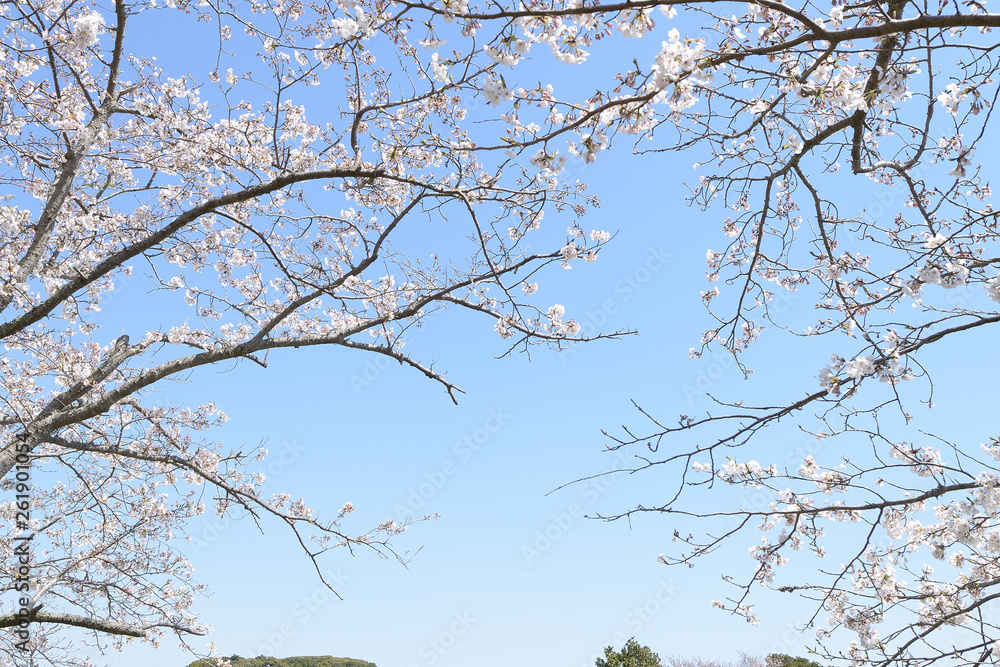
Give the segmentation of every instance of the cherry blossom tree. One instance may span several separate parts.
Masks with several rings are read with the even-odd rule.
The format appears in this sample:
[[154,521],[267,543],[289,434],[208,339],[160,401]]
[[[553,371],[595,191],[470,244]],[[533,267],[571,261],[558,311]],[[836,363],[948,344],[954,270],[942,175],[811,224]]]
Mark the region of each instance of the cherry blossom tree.
[[[635,452],[631,473],[654,473],[673,484],[663,497],[604,519],[663,513],[680,527],[662,562],[690,567],[720,549],[749,547],[750,561],[724,575],[733,588],[714,605],[759,624],[756,602],[760,586],[804,596],[815,610],[800,623],[818,654],[859,664],[995,664],[1000,655],[996,601],[1000,594],[1000,443],[987,418],[973,443],[927,431],[913,406],[934,406],[933,367],[920,361],[948,344],[975,383],[997,371],[968,341],[1000,321],[996,213],[991,204],[990,161],[977,161],[998,139],[990,120],[997,99],[995,41],[991,32],[1000,19],[981,3],[892,2],[657,3],[675,21],[653,66],[642,63],[620,75],[619,97],[594,99],[614,118],[598,118],[594,131],[606,120],[615,129],[671,135],[653,151],[691,151],[700,175],[690,203],[725,212],[718,246],[707,251],[709,289],[701,293],[712,322],[691,357],[711,351],[731,355],[749,377],[745,353],[768,327],[779,336],[802,336],[816,353],[818,380],[806,377],[786,395],[757,402],[713,394],[709,411],[668,420],[641,408],[643,425],[611,433],[610,449]],[[608,19],[623,33],[637,35],[652,30],[652,4],[629,3]],[[579,44],[581,32],[610,26],[592,15],[563,28]],[[799,304],[793,313],[772,307],[778,299]],[[751,494],[769,501],[737,504]]]
[[[707,513],[733,526],[718,537],[677,537],[690,547],[663,559],[688,563],[760,525],[765,542],[753,544],[754,573],[722,607],[756,620],[748,596],[754,583],[778,585],[780,567],[801,546],[824,554],[824,530],[831,521],[864,525],[855,555],[821,583],[781,585],[817,600],[818,641],[855,632],[844,654],[858,662],[992,660],[996,627],[984,613],[1000,579],[996,447],[939,446],[927,436],[905,439],[910,403],[931,385],[920,352],[997,322],[996,227],[987,176],[975,153],[990,141],[996,67],[990,30],[1000,22],[982,3],[711,1],[532,0],[520,3],[392,0],[148,0],[143,3],[40,0],[2,4],[3,153],[0,270],[3,405],[0,465],[7,493],[30,495],[30,519],[4,505],[5,604],[20,602],[22,545],[30,543],[25,612],[33,632],[28,649],[54,664],[89,664],[76,650],[80,634],[97,650],[207,631],[189,609],[198,586],[178,544],[190,519],[207,510],[284,523],[323,577],[318,557],[337,546],[394,556],[391,538],[405,527],[389,521],[362,533],[347,531],[350,503],[328,519],[291,495],[264,496],[255,454],[227,450],[208,434],[225,417],[215,405],[162,405],[150,397],[156,387],[201,366],[235,361],[266,365],[270,349],[333,345],[394,358],[456,395],[459,387],[401,343],[404,332],[445,306],[479,315],[515,351],[539,342],[559,346],[583,339],[571,312],[536,295],[538,275],[595,259],[611,234],[579,219],[599,203],[577,176],[605,151],[688,151],[696,163],[690,203],[723,211],[719,249],[706,253],[711,288],[701,294],[714,319],[693,356],[714,348],[739,357],[770,323],[788,326],[769,306],[784,292],[816,303],[819,314],[801,332],[832,358],[808,394],[773,408],[724,403],[710,415],[628,432],[612,447],[640,449],[636,469],[668,470],[677,492],[640,512],[707,515],[689,502],[714,485],[754,486],[774,493],[768,508]],[[785,466],[723,454],[761,441],[757,434],[806,410],[818,411],[817,438],[866,439],[857,456]],[[160,19],[211,28],[215,45],[192,71],[161,69],[140,28]],[[141,282],[169,325],[110,333],[101,313],[115,289]],[[16,632],[1,639],[9,663],[23,657]],[[0,624],[19,629],[22,609],[14,608]],[[852,211],[858,193],[877,203]],[[213,493],[212,508],[200,502],[206,485]],[[588,75],[576,86],[566,71]]]
[[[389,357],[438,383],[453,401],[460,390],[444,373],[403,347],[403,334],[442,307],[470,311],[513,352],[539,342],[559,346],[585,339],[562,305],[537,301],[537,275],[594,260],[611,234],[581,227],[580,215],[599,202],[580,185],[556,178],[564,159],[535,148],[528,127],[493,132],[493,146],[479,152],[467,122],[471,103],[512,103],[497,66],[478,45],[460,61],[425,52],[407,33],[414,20],[407,5],[344,3],[101,3],[46,1],[3,5],[0,56],[2,148],[0,379],[0,474],[12,502],[3,504],[0,543],[4,573],[0,644],[2,664],[90,665],[102,653],[138,639],[156,644],[169,632],[185,640],[208,632],[190,608],[200,588],[183,549],[187,523],[204,512],[285,524],[325,584],[321,555],[337,547],[400,558],[390,540],[407,527],[390,520],[358,533],[346,527],[353,505],[322,515],[291,493],[264,494],[260,461],[267,451],[229,451],[208,432],[226,419],[219,406],[166,404],[152,393],[164,383],[207,365],[240,362],[267,366],[270,350],[328,345]],[[213,26],[217,41],[197,72],[165,72],[145,49],[153,22]],[[105,307],[122,287],[143,291],[161,326],[148,326],[137,313],[134,327],[108,333]],[[312,116],[301,103],[321,82],[327,98]],[[443,21],[452,15],[427,7],[425,19]],[[541,227],[546,211],[562,225]]]

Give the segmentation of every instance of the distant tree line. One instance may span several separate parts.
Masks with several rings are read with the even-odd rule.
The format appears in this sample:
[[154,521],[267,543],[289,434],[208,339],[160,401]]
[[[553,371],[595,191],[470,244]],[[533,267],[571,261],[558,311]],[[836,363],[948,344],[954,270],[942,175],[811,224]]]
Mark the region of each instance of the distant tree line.
[[[667,660],[669,667],[825,667],[825,666],[801,657],[795,657],[783,654],[770,654],[762,661],[758,658],[746,655],[742,655],[739,661],[732,665],[713,660],[673,658]],[[659,656],[648,647],[640,644],[633,637],[627,641],[620,651],[615,651],[613,646],[607,646],[604,650],[604,657],[596,658],[595,667],[665,667]]]
[[[283,658],[278,658],[260,655],[255,658],[244,658],[238,655],[232,655],[227,658],[233,667],[377,667],[374,663],[358,659],[327,656],[306,656]],[[656,653],[646,646],[641,645],[632,638],[618,652],[611,646],[606,647],[604,657],[596,660],[596,667],[664,667],[664,663]],[[825,667],[825,666],[801,657],[795,657],[783,654],[770,654],[763,662],[763,667]],[[671,667],[722,667],[721,663],[701,660],[683,661],[673,659],[669,661]],[[759,659],[748,659],[745,655],[739,664],[744,667],[760,666]],[[214,662],[200,660],[192,663],[187,667],[216,667]]]
[[[327,656],[305,656],[282,658],[261,655],[254,658],[244,658],[238,655],[232,655],[227,658],[233,667],[377,667],[374,663],[358,659]],[[203,660],[199,660],[192,663],[187,667],[216,667],[216,663]]]

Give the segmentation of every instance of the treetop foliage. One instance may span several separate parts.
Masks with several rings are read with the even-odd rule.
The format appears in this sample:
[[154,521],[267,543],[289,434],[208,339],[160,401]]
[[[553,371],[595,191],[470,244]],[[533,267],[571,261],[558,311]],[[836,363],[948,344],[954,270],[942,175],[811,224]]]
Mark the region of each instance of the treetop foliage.
[[659,656],[646,646],[640,645],[633,637],[627,641],[619,651],[615,651],[613,647],[609,646],[604,649],[605,657],[597,658],[595,663],[596,667],[664,667]]

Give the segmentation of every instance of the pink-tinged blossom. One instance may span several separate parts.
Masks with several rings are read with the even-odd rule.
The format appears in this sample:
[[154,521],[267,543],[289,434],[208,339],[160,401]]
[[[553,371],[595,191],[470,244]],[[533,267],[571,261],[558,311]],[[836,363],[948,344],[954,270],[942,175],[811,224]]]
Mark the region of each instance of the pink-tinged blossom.
[[985,287],[987,296],[995,302],[1000,303],[1000,275],[999,275],[992,278],[986,282]]
[[924,244],[924,249],[933,250],[942,247],[947,243],[949,239],[941,233],[937,233],[932,236],[928,235]]
[[968,90],[958,83],[949,83],[946,87],[936,98],[945,108],[950,113],[954,116],[958,115],[959,105],[967,99],[968,95]]
[[453,16],[457,15],[459,16],[468,13],[469,0],[442,0],[442,7],[446,13],[445,18],[447,22],[451,22]]
[[448,64],[442,60],[438,54],[434,53],[431,57],[431,67],[433,78],[440,82],[446,83],[450,81]]
[[933,476],[941,471],[941,452],[935,448],[929,447],[920,447],[903,442],[891,444],[890,455],[895,458],[908,464],[911,470],[916,474],[923,477]]
[[833,27],[835,29],[840,27],[843,21],[844,13],[844,8],[841,6],[833,6],[828,13]]
[[873,374],[875,370],[875,366],[872,360],[866,356],[857,357],[845,363],[844,367],[844,371],[850,378],[858,379]]
[[88,10],[83,13],[77,15],[73,22],[72,43],[78,50],[82,51],[92,46],[98,42],[100,32],[104,26],[104,21],[100,14]]
[[504,102],[509,101],[513,99],[513,91],[507,88],[501,80],[488,77],[484,80],[483,87],[483,94],[489,106],[498,106]]
[[539,168],[541,176],[546,177],[560,174],[564,169],[567,162],[566,156],[561,154],[557,151],[548,152],[544,149],[539,149],[530,160],[531,164]]
[[838,376],[838,367],[827,365],[820,370],[818,377],[820,384],[829,394],[839,394],[840,390],[841,379]]

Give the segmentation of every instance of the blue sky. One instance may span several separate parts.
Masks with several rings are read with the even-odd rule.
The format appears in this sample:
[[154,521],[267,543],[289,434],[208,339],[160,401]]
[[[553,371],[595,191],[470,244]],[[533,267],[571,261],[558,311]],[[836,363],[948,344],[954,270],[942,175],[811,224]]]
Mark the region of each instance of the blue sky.
[[[660,653],[734,659],[737,653],[801,652],[808,641],[792,628],[809,608],[777,594],[762,595],[765,621],[758,629],[710,607],[709,600],[729,592],[719,573],[748,566],[743,541],[689,571],[656,563],[677,523],[668,518],[642,516],[629,525],[588,520],[582,515],[618,511],[660,499],[672,480],[649,474],[556,489],[564,483],[615,467],[600,430],[642,423],[630,399],[664,419],[711,408],[701,389],[736,398],[754,395],[776,400],[813,390],[830,350],[774,335],[751,352],[755,374],[747,382],[722,353],[693,360],[686,355],[708,320],[700,305],[704,250],[718,226],[713,215],[682,208],[677,174],[666,159],[648,158],[646,169],[628,168],[628,187],[613,182],[623,162],[596,166],[594,182],[608,192],[593,225],[620,231],[600,260],[541,284],[572,313],[587,313],[595,323],[606,317],[605,330],[636,328],[639,335],[558,352],[540,348],[511,358],[493,359],[505,349],[487,321],[446,315],[418,332],[409,344],[425,359],[434,359],[466,393],[456,407],[439,387],[418,374],[396,366],[379,367],[363,355],[341,350],[313,350],[274,355],[268,370],[245,364],[224,372],[204,369],[169,393],[188,401],[215,400],[232,420],[216,434],[235,448],[267,441],[272,455],[269,488],[304,495],[313,507],[333,511],[349,500],[358,508],[352,525],[360,529],[385,519],[439,513],[439,519],[415,524],[396,544],[413,555],[406,569],[393,561],[336,551],[325,564],[341,581],[342,602],[325,592],[281,525],[265,524],[265,536],[248,523],[219,524],[211,518],[192,525],[192,558],[199,579],[209,584],[214,594],[196,605],[222,651],[246,656],[332,654],[368,659],[380,665],[498,666],[523,655],[530,664],[591,665],[600,645],[619,644],[632,635]],[[972,386],[962,390],[962,373],[940,353],[937,399],[942,416],[980,414],[989,409],[988,394]],[[158,652],[138,646],[113,659],[113,665],[147,664],[162,667],[186,663],[187,658],[168,641]],[[813,454],[809,438],[788,432],[775,446]],[[755,502],[751,491],[719,497],[736,505]],[[664,251],[671,257],[659,271],[642,270]],[[808,316],[809,303],[791,302],[788,315]],[[630,188],[646,193],[658,182],[658,203],[634,195]],[[970,427],[976,443],[989,436]],[[630,277],[640,289],[622,291]]]
[[[710,409],[705,389],[734,400],[754,396],[774,403],[817,389],[816,373],[832,352],[823,341],[803,341],[774,331],[747,355],[755,373],[748,382],[723,353],[688,359],[710,321],[701,304],[705,249],[724,245],[721,208],[706,213],[683,206],[684,180],[696,181],[692,155],[632,157],[626,142],[580,174],[603,199],[603,207],[589,214],[583,226],[619,234],[596,263],[550,272],[539,281],[544,302],[565,304],[568,316],[606,331],[635,328],[640,334],[559,352],[540,347],[525,355],[494,359],[506,349],[488,320],[448,311],[413,334],[407,344],[417,357],[434,361],[466,392],[455,407],[442,389],[418,373],[346,350],[304,350],[273,353],[267,371],[249,364],[197,371],[185,383],[165,388],[163,398],[193,404],[212,399],[231,419],[213,435],[235,449],[269,443],[268,489],[304,496],[313,507],[332,513],[349,500],[358,509],[346,529],[361,530],[388,518],[441,514],[437,519],[416,524],[395,543],[411,556],[407,567],[363,553],[334,552],[324,562],[345,599],[338,600],[325,591],[283,527],[265,522],[263,536],[249,522],[193,522],[191,560],[214,594],[196,604],[202,620],[215,626],[212,637],[224,655],[342,655],[370,660],[382,667],[501,667],[516,659],[531,665],[591,666],[602,645],[620,645],[631,635],[663,655],[732,659],[740,652],[802,654],[808,641],[793,627],[812,608],[776,593],[759,596],[765,622],[758,628],[711,608],[709,601],[729,592],[719,573],[747,568],[746,542],[735,543],[690,571],[656,563],[678,522],[650,515],[608,524],[583,517],[663,501],[672,481],[655,472],[553,489],[621,464],[604,451],[601,431],[642,424],[631,399],[665,420]],[[939,385],[940,419],[989,410],[987,391],[968,384],[944,352],[928,351]],[[141,278],[128,283],[105,311],[107,335],[156,319]],[[113,665],[180,666],[192,659],[168,639],[158,651],[139,645],[107,658]],[[808,438],[788,427],[775,433],[776,460],[812,447]],[[798,327],[808,323],[813,304],[806,298],[789,299],[783,316]],[[751,491],[720,495],[717,501],[734,507],[756,502]],[[967,422],[957,433],[981,442],[989,434]],[[558,231],[573,221],[549,212],[545,221]],[[872,201],[862,189],[849,200],[861,208]],[[158,59],[170,72],[169,52]]]
[[[626,509],[645,494],[647,501],[662,485],[659,480],[613,477],[548,493],[572,480],[621,466],[603,451],[603,430],[641,422],[629,399],[663,415],[695,410],[704,400],[692,397],[710,376],[714,387],[741,384],[741,375],[726,358],[691,360],[687,354],[707,320],[700,304],[706,242],[715,232],[711,217],[682,207],[681,175],[668,169],[669,160],[652,158],[639,170],[632,161],[598,163],[589,175],[605,202],[586,224],[619,232],[598,262],[552,272],[538,282],[547,298],[605,331],[636,328],[640,334],[557,352],[546,348],[495,360],[506,349],[488,321],[449,311],[413,334],[408,346],[423,359],[434,359],[465,392],[456,407],[441,388],[415,372],[346,350],[312,350],[272,355],[267,371],[251,365],[199,371],[163,397],[191,402],[214,400],[231,419],[213,435],[238,448],[267,440],[272,460],[268,488],[304,495],[313,507],[334,511],[349,500],[358,508],[349,527],[363,528],[385,519],[439,513],[439,519],[416,524],[398,540],[397,548],[414,553],[407,569],[393,561],[335,551],[325,563],[343,578],[343,602],[326,593],[281,526],[270,524],[262,536],[248,523],[206,521],[192,525],[192,557],[199,579],[210,584],[215,594],[197,605],[204,621],[215,625],[214,639],[225,654],[333,654],[363,658],[381,665],[500,665],[515,655],[531,655],[532,664],[589,665],[599,647],[635,636],[660,652],[725,656],[753,644],[767,649],[784,631],[751,633],[730,648],[703,643],[705,623],[744,634],[746,623],[710,611],[708,586],[718,575],[660,566],[655,557],[668,546],[674,524],[660,520],[608,523],[586,519],[585,514]],[[184,663],[185,656],[167,642],[156,652],[137,646],[116,659],[115,665],[150,664],[165,667]],[[117,304],[133,319],[144,298],[144,288],[128,286]],[[450,649],[438,651],[454,630],[463,630]],[[656,203],[641,193],[660,192]]]

